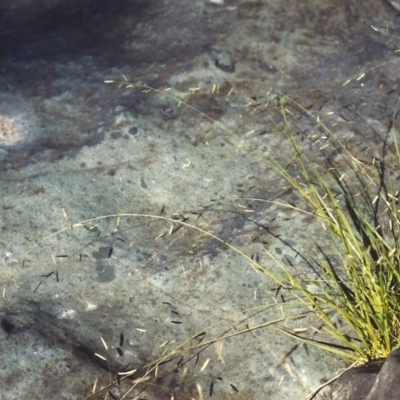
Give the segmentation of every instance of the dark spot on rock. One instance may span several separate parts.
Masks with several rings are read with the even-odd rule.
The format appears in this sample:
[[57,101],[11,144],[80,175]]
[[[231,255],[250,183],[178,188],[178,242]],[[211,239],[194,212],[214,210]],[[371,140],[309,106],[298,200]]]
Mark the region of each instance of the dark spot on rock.
[[144,189],[148,189],[148,186],[145,181],[144,177],[142,177],[140,183],[141,181],[141,187]]
[[99,282],[110,282],[114,280],[116,276],[115,275],[115,270],[114,266],[110,265],[108,261],[104,260],[99,260],[96,266],[96,270]]
[[138,262],[148,261],[152,256],[153,255],[147,252],[142,250],[136,250],[136,258]]
[[120,138],[121,138],[122,134],[122,133],[118,131],[114,131],[116,132],[111,133],[111,138],[115,139],[116,140]]
[[45,193],[45,188],[42,186],[37,187],[33,188],[33,193],[36,195],[41,195]]
[[129,134],[134,136],[138,134],[138,128],[134,126],[135,127],[131,127],[129,130]]
[[219,54],[218,54],[215,60],[215,66],[221,70],[228,73],[231,73],[235,72],[235,63],[232,57],[228,54],[224,52],[223,52]]
[[106,259],[110,256],[109,255],[111,247],[109,246],[105,247],[101,247],[96,251],[92,253],[93,257],[97,260]]
[[223,116],[225,112],[224,108],[220,105],[218,101],[214,95],[210,95],[205,93],[201,93],[192,98],[192,106],[194,107],[202,113],[206,114],[210,118],[215,121],[219,120]]
[[3,317],[1,320],[1,326],[5,332],[9,335],[14,331],[15,327],[15,326],[7,317]]

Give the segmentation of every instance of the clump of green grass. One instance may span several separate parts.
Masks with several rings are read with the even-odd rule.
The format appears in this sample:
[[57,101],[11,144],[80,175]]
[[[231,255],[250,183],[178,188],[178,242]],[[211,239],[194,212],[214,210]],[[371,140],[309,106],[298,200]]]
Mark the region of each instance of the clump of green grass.
[[[396,131],[392,129],[389,134],[393,136],[393,145],[382,144],[381,159],[373,158],[369,163],[352,155],[318,119],[317,122],[341,149],[342,167],[337,166],[332,159],[321,151],[321,162],[317,163],[311,161],[296,141],[287,118],[288,112],[282,107],[282,113],[294,154],[292,162],[298,172],[298,176],[291,175],[287,168],[274,160],[269,161],[278,172],[302,198],[309,208],[298,211],[313,214],[329,233],[336,253],[336,261],[326,255],[323,248],[316,245],[315,252],[318,261],[317,278],[307,287],[282,264],[288,283],[297,291],[299,300],[323,321],[323,329],[333,340],[331,344],[312,341],[317,345],[335,353],[357,364],[362,364],[387,357],[400,343],[400,222],[398,200],[399,192],[393,189],[393,172],[400,168],[400,154],[395,135]],[[337,316],[350,329],[338,328],[336,322]],[[299,335],[289,334],[303,340]]]

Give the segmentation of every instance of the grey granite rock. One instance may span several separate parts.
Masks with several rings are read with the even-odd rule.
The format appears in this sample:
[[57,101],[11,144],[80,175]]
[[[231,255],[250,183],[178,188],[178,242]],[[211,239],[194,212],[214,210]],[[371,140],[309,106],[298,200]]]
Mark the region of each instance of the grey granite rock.
[[366,400],[396,400],[400,398],[400,350],[398,349],[392,352],[385,362],[376,378],[373,386]]
[[383,364],[379,363],[372,365],[365,366],[348,370],[336,380],[332,387],[331,396],[332,400],[398,400],[400,397],[400,350],[394,350]]
[[365,366],[348,370],[337,379],[332,386],[331,396],[332,400],[365,400],[369,393],[376,377],[379,372],[380,366],[376,365],[372,366]]

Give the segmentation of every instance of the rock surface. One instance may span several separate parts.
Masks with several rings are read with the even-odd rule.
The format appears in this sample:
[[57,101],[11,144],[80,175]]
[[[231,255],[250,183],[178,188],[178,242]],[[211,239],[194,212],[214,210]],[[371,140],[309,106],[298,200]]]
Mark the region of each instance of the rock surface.
[[369,394],[366,398],[366,400],[395,400],[399,398],[400,390],[400,350],[397,349],[392,352],[386,360],[375,380],[374,384]]
[[365,367],[361,367],[348,370],[333,383],[330,391],[332,400],[366,400],[371,390],[375,380],[380,370],[380,366],[367,366]]
[[[316,240],[328,255],[336,250],[318,222],[268,201],[276,197],[296,204],[300,201],[266,163],[265,156],[274,155],[285,165],[294,153],[286,139],[277,90],[285,93],[334,130],[356,156],[368,146],[378,154],[391,123],[398,123],[399,63],[396,53],[400,31],[397,14],[386,0],[350,1],[291,0],[252,1],[134,0],[16,0],[1,2],[0,147],[1,222],[0,253],[1,326],[0,337],[0,400],[74,399],[116,397],[141,398],[187,400],[191,398],[241,399],[301,399],[346,365],[325,352],[296,343],[272,329],[252,329],[269,321],[283,320],[284,328],[314,334],[321,321],[313,319],[284,320],[295,308],[290,308],[291,291],[252,269],[248,259],[257,261],[279,275],[278,259],[307,280],[311,269],[297,254],[307,254],[311,240]],[[326,138],[305,113],[287,105],[295,122],[294,129],[312,160],[316,159],[314,142]],[[172,351],[171,357],[136,387],[132,388],[157,358]],[[138,369],[138,374],[92,395],[124,371]],[[118,85],[126,79],[139,88],[125,88]],[[247,259],[225,244],[237,246]],[[200,233],[206,229],[221,240]],[[185,352],[173,348],[186,342]],[[210,343],[197,351],[192,345]],[[232,336],[213,343],[218,338],[232,332]],[[193,229],[178,222],[194,224]]]
[[392,352],[387,359],[381,362],[377,362],[370,365],[351,369],[345,372],[331,385],[330,394],[332,400],[398,400],[400,391],[400,350],[397,349]]

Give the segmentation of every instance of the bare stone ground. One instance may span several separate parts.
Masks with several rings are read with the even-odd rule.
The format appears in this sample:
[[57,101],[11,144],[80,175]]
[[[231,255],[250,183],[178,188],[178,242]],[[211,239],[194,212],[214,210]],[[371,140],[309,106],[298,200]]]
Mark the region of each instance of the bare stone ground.
[[[283,290],[276,298],[277,284],[251,268],[251,257],[278,275],[278,263],[265,255],[265,248],[285,263],[288,259],[307,283],[308,267],[295,256],[317,240],[328,252],[332,251],[319,226],[307,218],[264,201],[275,197],[297,202],[265,160],[272,154],[284,164],[292,155],[278,107],[272,102],[278,89],[326,122],[356,155],[369,146],[377,152],[392,121],[398,98],[398,14],[389,2],[381,1],[259,1],[230,0],[222,4],[197,1],[17,1],[0,7],[3,29],[0,33],[1,73],[0,77],[1,261],[0,265],[2,330],[0,338],[0,399],[83,399],[116,378],[118,372],[139,369],[134,379],[142,377],[148,365],[185,342],[183,354],[177,350],[150,378],[128,393],[135,381],[129,378],[90,398],[188,399],[205,397],[220,399],[301,399],[347,364],[314,348],[301,345],[270,327],[256,330],[255,326],[279,319],[289,329],[318,327],[319,322],[309,318],[290,322],[284,318],[299,311],[281,302],[291,298],[291,292]],[[311,157],[314,151],[310,137],[316,123],[292,106],[295,133],[304,139]],[[160,90],[146,92],[143,87],[127,89],[104,80],[124,80]],[[221,242],[179,222],[189,223],[220,238]],[[247,259],[225,244],[237,246]],[[314,141],[324,133],[315,129]],[[211,344],[195,349],[198,342]],[[222,335],[232,336],[214,343]],[[101,216],[123,214],[120,218]]]

